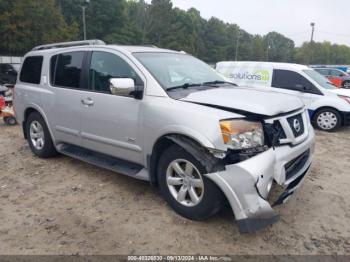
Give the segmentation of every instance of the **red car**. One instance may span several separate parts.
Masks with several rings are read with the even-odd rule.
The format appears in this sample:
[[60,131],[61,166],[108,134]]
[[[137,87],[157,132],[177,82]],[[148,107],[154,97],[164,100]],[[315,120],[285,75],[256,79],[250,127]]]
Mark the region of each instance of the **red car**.
[[341,70],[333,68],[314,68],[314,70],[315,70],[326,77],[335,85],[339,88],[343,88],[350,89],[350,75],[347,73]]
[[12,102],[12,97],[6,96],[9,92],[6,87],[0,86],[0,118],[3,118],[3,121],[8,125],[14,125],[17,123],[14,112]]

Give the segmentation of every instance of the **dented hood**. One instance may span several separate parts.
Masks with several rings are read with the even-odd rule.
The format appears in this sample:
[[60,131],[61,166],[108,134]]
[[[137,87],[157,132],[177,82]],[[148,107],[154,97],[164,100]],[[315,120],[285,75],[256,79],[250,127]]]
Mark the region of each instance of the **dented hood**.
[[304,105],[300,99],[293,96],[274,92],[270,92],[252,88],[230,87],[222,87],[198,92],[194,92],[179,100],[184,101],[191,102],[205,105],[238,110],[260,115],[271,116],[289,112],[295,110],[302,108]]

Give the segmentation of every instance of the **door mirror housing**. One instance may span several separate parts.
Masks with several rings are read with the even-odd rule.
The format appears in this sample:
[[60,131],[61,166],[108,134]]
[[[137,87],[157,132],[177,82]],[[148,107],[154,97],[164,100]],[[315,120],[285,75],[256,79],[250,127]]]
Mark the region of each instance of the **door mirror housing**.
[[129,78],[112,78],[109,80],[110,86],[110,90],[112,95],[124,96],[128,96],[128,97],[136,95],[135,94],[135,83],[133,79]]
[[300,84],[296,84],[295,86],[295,90],[302,92],[303,92],[307,91],[307,87],[304,86]]

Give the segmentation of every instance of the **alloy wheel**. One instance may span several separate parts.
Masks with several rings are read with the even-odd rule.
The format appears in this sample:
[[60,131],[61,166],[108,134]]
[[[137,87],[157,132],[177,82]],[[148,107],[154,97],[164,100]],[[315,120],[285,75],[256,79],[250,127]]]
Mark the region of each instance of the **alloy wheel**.
[[169,191],[176,201],[183,205],[188,207],[192,207],[198,205],[203,198],[204,190],[204,185],[202,177],[200,173],[196,167],[192,163],[187,160],[183,159],[176,159],[170,163],[167,169],[166,174],[166,181]]
[[33,145],[35,149],[40,150],[42,150],[44,146],[45,140],[44,131],[42,125],[37,121],[33,121],[30,125],[30,138]]

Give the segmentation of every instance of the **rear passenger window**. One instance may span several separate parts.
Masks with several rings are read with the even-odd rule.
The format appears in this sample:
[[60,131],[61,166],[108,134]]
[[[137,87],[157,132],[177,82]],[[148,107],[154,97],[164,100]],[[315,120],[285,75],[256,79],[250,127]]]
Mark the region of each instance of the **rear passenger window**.
[[57,56],[53,56],[51,59],[51,69],[50,73],[51,79],[51,83],[55,86],[72,88],[76,89],[80,88],[80,84],[82,67],[84,55],[84,52],[71,52],[69,53],[60,54]]
[[26,58],[23,63],[20,75],[20,81],[22,82],[34,84],[40,84],[42,65],[43,61],[43,57],[41,56],[32,56]]
[[300,91],[300,87],[304,87],[305,89],[305,93],[310,93],[319,94],[319,92],[315,86],[308,80],[304,77],[298,73],[292,71],[286,70],[274,70],[272,83],[272,87],[291,90]]

